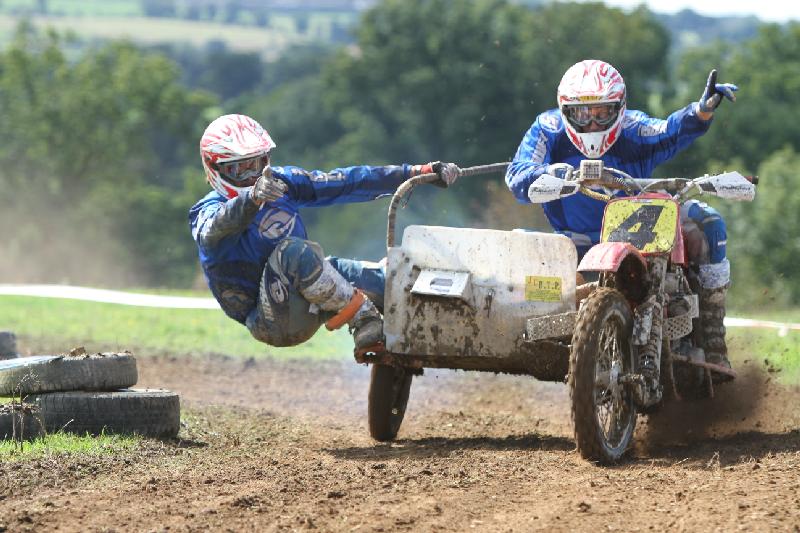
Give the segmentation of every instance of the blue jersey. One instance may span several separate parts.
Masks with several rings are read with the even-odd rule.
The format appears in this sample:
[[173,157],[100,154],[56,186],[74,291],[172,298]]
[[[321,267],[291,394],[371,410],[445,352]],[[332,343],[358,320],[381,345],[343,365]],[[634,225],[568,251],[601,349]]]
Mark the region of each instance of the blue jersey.
[[244,324],[248,312],[256,306],[261,278],[266,261],[278,243],[289,235],[307,239],[307,232],[299,213],[300,207],[316,207],[342,203],[369,201],[394,192],[401,183],[410,177],[410,165],[395,166],[359,166],[335,169],[329,172],[309,171],[296,167],[272,167],[272,175],[283,180],[289,185],[285,197],[260,207],[251,199],[249,192],[229,200],[216,192],[209,193],[190,209],[189,218],[192,235],[198,247],[200,262],[212,293],[229,316]]
[[[601,158],[605,166],[621,170],[636,178],[649,178],[656,166],[670,159],[679,151],[687,147],[697,138],[708,130],[711,120],[703,121],[696,114],[697,103],[693,103],[670,115],[666,120],[653,118],[640,111],[629,110],[625,112],[619,138]],[[553,109],[539,115],[525,136],[506,174],[506,184],[521,203],[529,203],[528,188],[545,170],[548,165],[554,163],[568,163],[577,168],[581,160],[586,158],[572,143],[567,135],[559,109]],[[598,243],[605,203],[577,193],[566,198],[545,203],[543,208],[549,222],[556,231],[580,233],[589,236],[593,243]]]

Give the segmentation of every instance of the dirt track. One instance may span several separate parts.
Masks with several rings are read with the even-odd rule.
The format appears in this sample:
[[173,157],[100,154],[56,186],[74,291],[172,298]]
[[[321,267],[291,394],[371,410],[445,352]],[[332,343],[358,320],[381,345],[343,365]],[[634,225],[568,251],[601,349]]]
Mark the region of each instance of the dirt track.
[[[736,387],[723,390],[716,404],[696,404],[662,415],[658,424],[640,419],[636,448],[628,461],[609,469],[582,462],[572,443],[566,387],[522,377],[443,371],[415,378],[406,419],[396,444],[378,445],[368,437],[365,414],[369,369],[347,361],[327,362],[158,357],[139,357],[140,386],[167,388],[181,392],[185,424],[178,442],[147,441],[140,449],[101,459],[64,459],[0,465],[0,531],[181,531],[194,530],[451,531],[692,530],[800,531],[800,391],[779,387],[758,367],[746,367]],[[714,423],[706,428],[695,415],[707,411]]]

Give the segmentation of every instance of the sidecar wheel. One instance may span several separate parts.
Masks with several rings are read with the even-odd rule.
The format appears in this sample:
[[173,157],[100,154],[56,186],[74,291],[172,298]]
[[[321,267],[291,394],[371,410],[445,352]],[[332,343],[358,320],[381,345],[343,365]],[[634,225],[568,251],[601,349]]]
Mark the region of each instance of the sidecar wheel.
[[370,434],[375,440],[382,441],[392,440],[396,437],[403,419],[409,397],[412,378],[412,374],[402,368],[383,364],[373,364],[371,371],[371,378],[368,399],[368,422]]
[[575,437],[578,450],[583,458],[602,463],[612,463],[620,459],[629,447],[636,423],[637,415],[632,392],[617,380],[620,376],[631,373],[635,367],[631,338],[633,323],[631,310],[625,298],[619,291],[608,288],[599,288],[584,301],[577,319],[571,347],[569,384]]

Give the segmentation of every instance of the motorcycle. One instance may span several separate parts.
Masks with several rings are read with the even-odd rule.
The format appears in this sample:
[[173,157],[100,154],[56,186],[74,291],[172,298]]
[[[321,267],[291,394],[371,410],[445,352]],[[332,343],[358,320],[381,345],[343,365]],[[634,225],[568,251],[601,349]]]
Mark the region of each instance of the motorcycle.
[[[544,175],[535,183],[529,194],[532,201],[541,203],[581,193],[606,202],[600,242],[589,249],[578,265],[578,272],[598,279],[575,289],[588,295],[580,302],[570,346],[568,383],[577,449],[585,459],[605,463],[617,461],[629,447],[639,413],[651,413],[666,401],[714,396],[714,382],[735,379],[736,373],[729,368],[707,362],[700,337],[699,284],[697,272],[687,261],[679,215],[681,203],[697,195],[710,195],[729,200],[752,201],[758,177],[747,178],[735,171],[689,179],[635,179],[622,171],[604,166],[601,160],[585,160],[566,180]],[[650,360],[649,372],[642,368],[645,360]]]

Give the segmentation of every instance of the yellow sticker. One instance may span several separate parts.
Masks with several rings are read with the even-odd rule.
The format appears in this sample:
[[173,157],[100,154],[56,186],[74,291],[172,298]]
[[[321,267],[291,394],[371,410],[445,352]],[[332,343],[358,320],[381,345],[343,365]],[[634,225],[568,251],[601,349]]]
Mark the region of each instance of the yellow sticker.
[[525,287],[525,301],[561,302],[561,297],[562,282],[560,277],[534,276],[526,276]]
[[670,199],[649,199],[623,198],[612,202],[607,205],[604,215],[601,238],[601,242],[629,242],[644,253],[667,252],[671,250],[675,242],[678,220],[678,204]]

